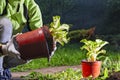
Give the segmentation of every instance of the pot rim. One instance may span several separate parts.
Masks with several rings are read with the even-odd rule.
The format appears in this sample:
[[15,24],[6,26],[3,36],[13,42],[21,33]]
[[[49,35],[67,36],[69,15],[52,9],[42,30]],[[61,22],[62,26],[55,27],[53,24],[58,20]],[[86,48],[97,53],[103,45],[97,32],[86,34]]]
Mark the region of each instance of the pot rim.
[[99,62],[103,62],[99,60],[93,61],[88,61],[84,59],[85,60],[81,60],[81,62],[87,62],[92,63]]

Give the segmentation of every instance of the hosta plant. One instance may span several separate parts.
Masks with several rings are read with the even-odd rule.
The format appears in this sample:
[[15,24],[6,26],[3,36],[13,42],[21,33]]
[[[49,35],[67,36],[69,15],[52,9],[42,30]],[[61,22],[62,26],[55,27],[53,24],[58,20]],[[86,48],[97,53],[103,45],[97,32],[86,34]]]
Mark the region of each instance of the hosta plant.
[[106,52],[106,50],[105,49],[101,49],[107,44],[109,43],[106,41],[104,41],[100,39],[96,39],[95,41],[85,39],[81,39],[83,40],[79,41],[85,44],[81,47],[82,51],[83,49],[87,50],[87,56],[86,54],[87,60],[88,61],[92,62],[97,60],[97,56],[100,54],[105,54]]
[[53,22],[51,22],[50,27],[51,28],[49,28],[54,40],[62,45],[64,45],[65,42],[66,44],[69,40],[69,38],[67,37],[69,29],[69,25],[67,24],[61,24],[60,21],[60,16],[53,16]]

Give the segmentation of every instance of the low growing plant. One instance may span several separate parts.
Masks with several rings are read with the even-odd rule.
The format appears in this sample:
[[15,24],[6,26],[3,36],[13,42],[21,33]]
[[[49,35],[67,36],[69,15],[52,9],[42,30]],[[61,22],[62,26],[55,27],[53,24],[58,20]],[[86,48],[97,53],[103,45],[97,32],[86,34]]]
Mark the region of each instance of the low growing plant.
[[64,71],[52,74],[44,74],[37,72],[31,72],[29,75],[25,76],[21,76],[22,79],[29,80],[80,80],[82,78],[81,71],[79,70],[74,70],[71,68],[69,68]]

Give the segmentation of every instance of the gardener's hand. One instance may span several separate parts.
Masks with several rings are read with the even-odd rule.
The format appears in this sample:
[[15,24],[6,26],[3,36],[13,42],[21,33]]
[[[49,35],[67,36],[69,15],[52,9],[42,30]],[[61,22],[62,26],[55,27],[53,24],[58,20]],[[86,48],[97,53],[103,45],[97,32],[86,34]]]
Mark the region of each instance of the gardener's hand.
[[20,57],[20,53],[19,53],[17,49],[16,51],[16,46],[18,46],[14,43],[16,43],[15,38],[17,35],[20,35],[18,34],[16,35],[14,35],[8,43],[4,45],[2,45],[2,50],[4,55],[8,55],[14,57]]

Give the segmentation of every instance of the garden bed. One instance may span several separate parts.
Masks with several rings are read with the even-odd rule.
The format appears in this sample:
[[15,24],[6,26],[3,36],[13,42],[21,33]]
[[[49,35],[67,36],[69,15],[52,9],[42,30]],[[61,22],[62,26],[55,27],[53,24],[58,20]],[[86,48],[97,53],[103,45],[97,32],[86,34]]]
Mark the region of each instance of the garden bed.
[[[14,78],[17,76],[15,75],[19,75],[18,77],[20,77],[20,75],[25,75],[29,74],[33,71],[37,71],[38,72],[43,73],[43,75],[39,74],[44,77],[45,76],[44,73],[46,74],[53,73],[57,73],[57,71],[60,72],[59,74],[61,74],[61,70],[62,71],[66,70],[66,68],[71,68],[71,64],[72,66],[77,65],[79,66],[81,64],[80,61],[81,60],[85,58],[83,53],[80,49],[80,44],[68,44],[63,47],[59,46],[58,49],[55,54],[51,59],[50,62],[47,62],[47,59],[37,59],[33,60],[27,64],[19,66],[15,68],[14,68],[11,70]],[[101,76],[100,74],[99,78],[104,77],[103,75],[106,73],[105,71],[106,67],[108,71],[110,71],[109,73],[113,73],[112,70],[117,71],[119,71],[120,69],[120,56],[119,51],[115,51],[114,48],[114,47],[109,46],[105,48],[107,48],[107,51],[106,58],[105,60],[103,56],[103,59],[101,72]],[[65,68],[57,69],[61,67],[66,67]],[[104,79],[95,79],[98,80],[106,80]],[[49,77],[45,80],[49,80]],[[18,79],[12,79],[15,80],[20,80]],[[81,75],[81,70],[79,74]],[[56,66],[60,66],[60,67],[56,67]],[[53,76],[55,75],[57,74],[53,74]],[[110,75],[108,74],[106,75],[109,75],[110,78]],[[111,78],[107,79],[110,80],[110,79]],[[25,71],[23,72],[20,71]],[[74,55],[73,53],[74,51]],[[27,74],[26,72],[27,70]],[[79,76],[78,74],[77,76]]]
[[[59,76],[60,74],[62,79],[64,77],[65,79],[65,75],[69,76],[69,78],[76,78],[74,77],[78,78],[74,80],[77,80],[79,78],[82,80],[83,76],[82,78],[81,72],[80,69],[81,71],[81,66],[79,65],[75,65],[77,66],[67,66],[53,67],[44,68],[40,69],[32,70],[25,72],[13,72],[12,74],[12,78],[13,76],[12,80],[22,80],[22,78],[20,77],[25,76],[23,77],[29,76],[29,78],[31,74],[35,76],[31,79],[33,79],[36,75],[37,77],[39,73],[40,75],[38,76],[42,77],[43,75],[43,79],[44,78],[48,77],[47,78],[46,80],[49,80],[51,77],[51,80],[52,80],[55,75],[57,78],[58,74]],[[116,72],[111,73],[107,79],[103,79],[106,80],[120,80],[120,71]],[[96,79],[96,80],[100,80],[103,78],[99,77],[97,78]],[[57,73],[57,76],[56,75]]]

